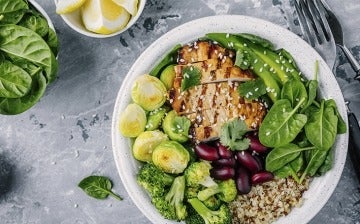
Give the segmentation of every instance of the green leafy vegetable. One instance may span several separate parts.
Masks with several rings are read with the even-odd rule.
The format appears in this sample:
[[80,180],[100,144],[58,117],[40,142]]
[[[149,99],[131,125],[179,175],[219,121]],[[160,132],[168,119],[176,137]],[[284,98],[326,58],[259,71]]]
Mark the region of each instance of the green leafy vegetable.
[[263,79],[254,79],[256,80],[245,81],[247,82],[240,83],[237,90],[238,90],[240,96],[244,97],[249,100],[257,99],[267,93],[266,88],[266,86],[262,80]]
[[246,52],[242,50],[237,50],[236,53],[236,59],[234,64],[242,69],[248,69],[250,67],[251,63],[250,61],[251,59],[248,53],[244,53]]
[[307,92],[305,87],[303,83],[301,81],[294,79],[290,79],[284,84],[281,93],[281,98],[284,99],[288,99],[291,103],[292,107],[296,107],[298,103],[299,103],[301,99],[304,99],[304,102],[306,102],[308,98]]
[[248,138],[244,137],[245,133],[249,131],[246,124],[243,120],[239,119],[234,119],[228,122],[227,122],[221,127],[220,140],[223,145],[228,146],[231,150],[235,151],[236,150],[245,150],[249,147],[250,141]]
[[15,65],[8,61],[3,61],[0,65],[0,97],[11,98],[18,98],[24,96],[30,89],[32,80],[29,74],[21,68]]
[[181,84],[181,91],[184,91],[190,88],[200,84],[201,76],[201,71],[197,68],[193,66],[186,66],[188,67],[184,67],[182,71],[182,76],[183,78]]
[[321,167],[325,160],[327,155],[328,151],[316,149],[316,148],[312,150],[310,154],[311,155],[308,162],[306,167],[300,179],[300,183],[304,180],[307,175],[314,176],[319,168]]
[[54,30],[50,28],[49,28],[47,36],[46,35],[45,40],[53,53],[55,56],[58,55],[59,49],[59,41],[57,36]]
[[150,71],[150,75],[157,77],[159,77],[161,73],[162,70],[166,67],[171,64],[175,64],[177,59],[176,57],[177,51],[182,47],[180,46],[182,45],[178,44],[164,56],[160,62]]
[[345,122],[341,116],[336,105],[335,101],[332,99],[330,99],[325,101],[325,106],[331,108],[333,108],[335,113],[338,118],[337,132],[338,134],[342,134],[346,133],[347,129],[347,126]]
[[242,34],[237,34],[237,36],[244,38],[248,40],[257,45],[259,45],[270,50],[274,50],[274,45],[269,41],[268,40],[253,34],[245,33],[240,33]]
[[0,24],[15,24],[19,22],[24,15],[27,9],[28,10],[29,8],[27,2],[26,2],[22,0],[1,0],[0,3],[0,16],[1,14]]
[[320,108],[314,112],[310,114],[309,120],[305,127],[305,132],[308,139],[313,145],[320,149],[326,150],[330,149],[333,144],[334,144],[337,132],[337,128],[338,118],[335,113],[333,107],[326,106],[324,100],[322,100]]
[[122,200],[122,198],[116,194],[111,191],[112,185],[112,184],[109,178],[102,176],[91,176],[84,178],[78,185],[79,187],[85,191],[88,195],[97,199],[104,199],[108,197],[110,195],[119,200]]
[[328,152],[324,162],[319,168],[317,171],[317,174],[322,175],[324,174],[332,168],[334,156],[333,153],[333,149],[330,149]]
[[260,142],[266,146],[271,147],[278,147],[284,145],[293,141],[303,128],[307,121],[307,116],[303,114],[297,114],[297,111],[300,106],[306,99],[301,99],[296,107],[293,109],[289,100],[285,99],[280,100],[276,101],[264,119],[262,124],[259,130],[259,138]]
[[42,37],[44,37],[48,34],[49,28],[49,26],[46,19],[40,14],[32,11],[30,11],[31,13],[26,14],[21,20],[18,24],[19,25],[29,29],[35,32]]

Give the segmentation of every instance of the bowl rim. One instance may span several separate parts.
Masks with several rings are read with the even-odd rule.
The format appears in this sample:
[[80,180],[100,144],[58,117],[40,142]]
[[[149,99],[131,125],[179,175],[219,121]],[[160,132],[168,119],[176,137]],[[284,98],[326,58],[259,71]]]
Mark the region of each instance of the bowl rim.
[[[218,25],[222,22],[232,23],[226,26],[227,31],[222,32],[236,33],[245,31],[237,31],[230,26],[237,21],[243,21],[252,25],[258,30],[254,33],[272,41],[269,37],[273,35],[292,39],[291,43],[280,46],[288,50],[296,49],[312,54],[303,60],[308,61],[314,58],[319,61],[319,74],[320,92],[325,92],[326,97],[332,98],[336,101],[339,111],[343,118],[346,118],[346,111],[345,102],[339,86],[331,70],[322,58],[314,49],[298,36],[290,31],[278,25],[265,20],[248,16],[238,15],[217,15],[196,19],[176,27],[163,35],[152,43],[138,58],[131,67],[120,87],[115,104],[112,117],[112,143],[113,153],[117,169],[124,186],[129,195],[137,207],[148,219],[154,223],[178,223],[162,218],[159,214],[152,206],[148,196],[141,187],[137,184],[134,170],[124,170],[129,168],[138,169],[139,163],[132,157],[132,161],[121,160],[122,157],[133,155],[129,149],[130,145],[130,141],[121,135],[117,127],[120,113],[131,100],[129,100],[129,90],[134,77],[148,72],[153,64],[157,62],[151,58],[151,62],[145,61],[149,54],[154,56],[152,52],[156,50],[158,55],[163,55],[167,52],[174,46],[179,43],[172,40],[178,38],[182,40],[181,45],[202,36],[195,36],[185,33],[194,25],[198,28],[204,28],[200,25],[207,24],[204,30],[210,26]],[[332,150],[336,155],[333,168],[324,175],[316,178],[311,182],[309,188],[303,195],[304,202],[300,208],[293,208],[288,215],[277,220],[276,223],[280,224],[291,223],[306,223],[312,219],[321,209],[326,203],[335,189],[340,179],[345,164],[348,144],[348,132],[338,136],[334,146],[336,150]],[[317,202],[309,205],[311,198],[311,193],[315,193],[319,197]],[[299,66],[301,71],[314,71],[301,63]],[[284,41],[279,39],[275,43],[277,46],[280,41],[283,45]],[[138,68],[139,64],[147,68],[147,70]],[[119,150],[119,146],[127,149],[127,151]],[[226,29],[217,27],[216,31]],[[196,32],[200,33],[208,31],[201,30]],[[269,33],[264,33],[265,27]],[[124,144],[119,145],[119,141]],[[347,125],[347,119],[344,119]],[[294,219],[297,217],[302,219]]]
[[[68,19],[68,15],[66,14],[60,14],[60,15],[66,24],[75,31],[86,36],[96,38],[107,38],[115,36],[120,34],[126,31],[127,30],[137,22],[143,11],[147,0],[138,0],[138,10],[135,16],[131,16],[130,20],[128,22],[125,27],[118,31],[110,34],[98,34],[87,30],[84,26],[81,20],[82,28],[84,29],[80,29],[76,26]],[[59,0],[54,0],[55,4],[56,5]],[[80,10],[78,9],[71,13],[77,12]]]

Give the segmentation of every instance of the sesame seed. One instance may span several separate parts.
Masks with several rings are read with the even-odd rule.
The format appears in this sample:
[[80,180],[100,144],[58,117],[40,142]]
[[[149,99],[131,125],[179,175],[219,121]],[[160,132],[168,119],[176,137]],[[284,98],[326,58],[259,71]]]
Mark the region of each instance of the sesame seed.
[[[242,45],[245,47],[248,45],[245,43]],[[247,53],[247,52],[246,51],[246,53]]]
[[230,34],[228,32],[226,35],[226,38],[229,38]]
[[266,136],[269,136],[270,134],[270,132],[266,132]]
[[278,65],[280,62],[277,58],[275,61]]
[[258,61],[258,59],[255,59],[254,62],[255,65]]
[[255,91],[258,91],[259,90],[258,86],[256,89],[255,87]]
[[183,63],[184,61],[185,63],[185,59],[181,58],[179,61]]
[[294,62],[290,59],[287,61],[290,63]]
[[267,67],[269,65],[266,63],[265,62],[264,67]]
[[267,53],[265,49],[263,53],[264,53],[265,56]]
[[262,66],[259,70],[259,72],[262,72],[263,71],[263,67]]

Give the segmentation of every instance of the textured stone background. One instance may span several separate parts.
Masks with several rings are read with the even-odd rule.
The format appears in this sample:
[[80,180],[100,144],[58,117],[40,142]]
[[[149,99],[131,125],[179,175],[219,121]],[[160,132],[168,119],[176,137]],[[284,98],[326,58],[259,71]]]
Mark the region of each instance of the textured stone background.
[[[129,30],[118,36],[106,39],[94,39],[80,35],[67,26],[59,16],[55,14],[54,1],[44,0],[37,1],[45,9],[53,21],[60,38],[61,48],[59,59],[60,67],[57,80],[48,87],[45,95],[38,104],[28,111],[18,116],[0,116],[0,151],[1,161],[6,161],[6,167],[0,167],[5,172],[11,171],[11,185],[8,193],[0,196],[0,223],[18,224],[29,223],[93,224],[98,223],[150,223],[135,206],[125,191],[116,170],[111,147],[111,118],[117,92],[130,66],[148,45],[174,27],[197,18],[219,14],[242,14],[262,18],[296,31],[300,29],[294,22],[295,14],[291,2],[276,0],[234,0],[230,1],[214,0],[148,0],[142,15],[136,24]],[[356,179],[350,162],[347,161],[343,175],[332,197],[311,223],[345,224],[350,223],[360,223],[360,186]],[[345,41],[360,62],[360,0],[346,0],[342,1],[328,0],[344,27]],[[113,181],[115,191],[125,198],[121,202],[110,199],[99,201],[86,196],[77,186],[79,180],[91,174],[110,176]],[[360,92],[359,83],[352,81],[354,73],[341,53],[335,70],[347,97]],[[351,97],[355,102],[350,105],[360,118],[360,97]]]

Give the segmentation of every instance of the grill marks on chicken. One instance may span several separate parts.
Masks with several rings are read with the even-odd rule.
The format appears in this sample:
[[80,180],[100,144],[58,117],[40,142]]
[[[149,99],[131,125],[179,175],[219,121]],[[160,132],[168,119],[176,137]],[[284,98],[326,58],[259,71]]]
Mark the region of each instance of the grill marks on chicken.
[[[231,51],[211,42],[203,41],[199,41],[186,45],[179,50],[178,61],[178,65],[174,67],[176,75],[173,87],[169,92],[170,103],[175,111],[180,115],[186,116],[191,120],[192,126],[190,134],[195,141],[207,141],[215,139],[219,137],[222,125],[229,120],[235,118],[239,118],[245,121],[249,129],[257,129],[266,113],[266,107],[259,101],[248,101],[239,95],[237,89],[240,82],[250,80],[255,78],[250,70],[243,70],[234,65],[234,58],[235,54]],[[185,91],[181,91],[181,84],[183,77],[183,69],[187,66],[192,66],[198,68],[201,72],[201,77],[200,84]]]

